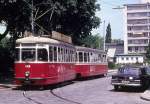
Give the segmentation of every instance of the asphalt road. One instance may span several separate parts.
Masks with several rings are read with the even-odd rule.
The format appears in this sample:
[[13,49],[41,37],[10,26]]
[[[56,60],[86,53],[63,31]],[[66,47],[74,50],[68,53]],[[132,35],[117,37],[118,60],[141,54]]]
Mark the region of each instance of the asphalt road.
[[110,83],[110,81],[111,77],[105,77],[101,78],[93,79],[81,81],[74,81],[74,83],[67,85],[63,86],[56,88],[51,90],[47,88],[46,90],[42,90],[34,89],[28,91],[20,90],[4,89],[0,89],[0,104],[150,104],[150,102],[140,99],[140,94],[143,92],[133,88],[127,88],[123,89],[120,91],[114,91],[113,87]]

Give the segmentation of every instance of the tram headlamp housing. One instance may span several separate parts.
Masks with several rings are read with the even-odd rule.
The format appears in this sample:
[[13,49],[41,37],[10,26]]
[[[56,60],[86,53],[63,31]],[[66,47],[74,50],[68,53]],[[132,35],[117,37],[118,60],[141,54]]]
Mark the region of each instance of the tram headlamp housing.
[[26,77],[29,77],[30,76],[30,72],[28,71],[26,71],[25,74]]

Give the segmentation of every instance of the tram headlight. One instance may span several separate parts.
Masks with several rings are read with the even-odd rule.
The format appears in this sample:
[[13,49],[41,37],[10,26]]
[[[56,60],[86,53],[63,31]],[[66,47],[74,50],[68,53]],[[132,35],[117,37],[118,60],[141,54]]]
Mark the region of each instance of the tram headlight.
[[25,72],[25,77],[29,77],[30,76],[30,72],[28,71]]
[[133,80],[133,77],[129,77],[130,80]]

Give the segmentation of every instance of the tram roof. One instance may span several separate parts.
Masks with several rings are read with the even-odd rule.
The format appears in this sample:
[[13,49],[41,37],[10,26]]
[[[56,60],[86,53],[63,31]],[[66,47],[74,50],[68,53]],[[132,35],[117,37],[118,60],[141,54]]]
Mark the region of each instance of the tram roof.
[[79,51],[94,52],[106,53],[103,51],[104,50],[90,48],[86,47],[79,46],[75,46],[76,50]]
[[[21,38],[16,40],[16,43],[43,43],[56,44],[69,44],[69,43],[62,42],[54,39],[44,37],[40,37],[30,36],[29,37]],[[70,45],[71,45],[72,44],[70,44]]]

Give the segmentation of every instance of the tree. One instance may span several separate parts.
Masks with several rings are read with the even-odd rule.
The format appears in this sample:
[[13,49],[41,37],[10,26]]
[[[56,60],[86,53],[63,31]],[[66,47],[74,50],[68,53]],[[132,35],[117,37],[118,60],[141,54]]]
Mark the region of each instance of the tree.
[[110,23],[109,23],[106,30],[106,38],[105,43],[111,43],[111,28]]
[[[34,21],[45,28],[45,30],[52,31],[52,30],[60,32],[72,36],[73,40],[73,44],[74,43],[78,45],[80,45],[82,44],[81,40],[87,36],[92,34],[91,33],[92,28],[96,28],[99,24],[99,17],[98,19],[95,15],[95,11],[100,8],[98,8],[99,6],[95,4],[96,2],[96,0],[49,0],[50,4],[51,2],[51,8],[55,8],[53,10],[53,12],[49,12],[43,16],[44,17],[40,19],[36,21]],[[46,11],[49,7],[50,9],[50,6],[48,6],[46,7]],[[49,19],[51,15],[53,16],[51,17],[53,18]],[[37,25],[37,31],[39,30]],[[40,9],[43,10],[43,7]]]
[[98,35],[100,34],[95,34],[97,35],[88,35],[85,39],[84,37],[83,42],[84,46],[92,48],[102,49],[103,47],[103,38]]
[[[18,35],[16,34],[14,35],[14,33],[19,33],[26,31],[24,30],[31,31],[31,13],[33,9],[34,17],[34,21],[35,33],[39,34],[39,31],[43,30],[45,34],[49,34],[52,30],[60,32],[66,34],[70,35],[73,39],[73,43],[80,45],[82,44],[81,40],[89,35],[91,35],[91,30],[99,25],[100,21],[98,17],[95,16],[95,11],[99,9],[99,5],[96,4],[96,0],[33,0],[34,6],[32,10],[31,5],[30,5],[32,0],[1,0],[4,2],[0,2],[0,22],[2,22],[6,23],[7,28],[5,32],[0,36],[0,40],[5,37],[8,32],[12,32],[13,36],[16,36],[15,39],[16,39]],[[11,3],[7,1],[12,1]]]
[[150,42],[149,44],[146,51],[146,55],[145,55],[148,60],[150,60]]
[[30,13],[30,9],[29,9],[27,4],[24,1],[20,0],[0,0],[0,23],[4,24],[6,27],[6,29],[4,33],[2,34],[0,34],[0,42],[9,32],[14,35],[15,38],[16,36],[16,34],[14,33],[25,32],[23,31],[30,29],[28,28],[30,25],[30,19],[29,21]]

